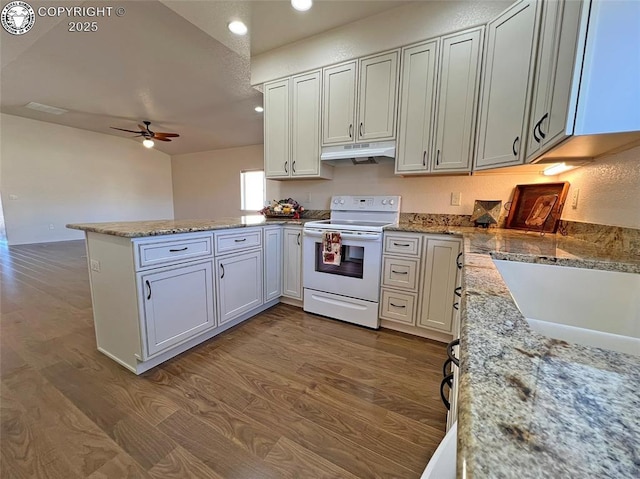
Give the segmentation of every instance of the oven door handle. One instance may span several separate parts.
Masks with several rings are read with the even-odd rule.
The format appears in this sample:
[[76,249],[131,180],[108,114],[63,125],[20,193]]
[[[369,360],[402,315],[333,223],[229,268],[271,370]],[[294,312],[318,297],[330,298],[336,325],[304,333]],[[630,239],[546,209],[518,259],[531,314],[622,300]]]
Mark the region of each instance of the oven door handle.
[[[341,238],[345,240],[370,241],[381,240],[381,234],[357,234],[341,233]],[[316,237],[320,238],[323,236],[323,232],[319,231],[304,230],[304,235],[310,237]]]

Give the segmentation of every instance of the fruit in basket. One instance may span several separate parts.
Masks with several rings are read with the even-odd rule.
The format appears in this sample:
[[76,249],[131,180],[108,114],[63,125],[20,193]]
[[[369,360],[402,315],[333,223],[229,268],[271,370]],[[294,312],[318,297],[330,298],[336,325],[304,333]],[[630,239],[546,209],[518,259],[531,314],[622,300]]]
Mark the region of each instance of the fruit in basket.
[[258,212],[268,217],[271,216],[286,216],[298,218],[304,213],[304,209],[298,202],[291,198],[272,201],[271,205],[265,207]]

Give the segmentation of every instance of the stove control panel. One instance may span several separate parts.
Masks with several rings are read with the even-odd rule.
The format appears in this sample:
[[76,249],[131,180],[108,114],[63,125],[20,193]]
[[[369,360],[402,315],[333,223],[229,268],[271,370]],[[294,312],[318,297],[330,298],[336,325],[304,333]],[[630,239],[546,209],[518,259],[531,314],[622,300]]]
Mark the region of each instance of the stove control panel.
[[400,196],[332,196],[330,208],[332,210],[350,211],[389,212],[396,212],[400,211]]

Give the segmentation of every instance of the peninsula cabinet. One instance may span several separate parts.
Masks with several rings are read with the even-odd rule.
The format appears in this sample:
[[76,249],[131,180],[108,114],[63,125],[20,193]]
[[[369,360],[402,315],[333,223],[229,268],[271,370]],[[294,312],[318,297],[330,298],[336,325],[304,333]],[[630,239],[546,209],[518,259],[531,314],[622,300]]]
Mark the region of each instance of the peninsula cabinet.
[[525,137],[528,125],[529,101],[533,80],[535,50],[538,30],[537,13],[541,3],[535,0],[524,0],[513,5],[497,18],[488,23],[485,61],[484,65],[475,161],[474,170],[522,164],[524,159]]
[[141,290],[140,294],[146,343],[146,355],[150,357],[206,330],[215,326],[213,298],[213,264],[212,259],[187,266],[168,267],[141,274],[138,283]]
[[282,278],[283,286],[282,295],[287,298],[291,298],[297,300],[302,300],[302,228],[285,226],[283,229],[283,273]]
[[[216,273],[219,325],[224,324],[251,310],[263,305],[263,267],[262,244],[262,228],[242,228],[237,230],[231,230],[216,234]],[[225,253],[219,255],[219,245],[223,245]],[[225,245],[234,245],[229,248]]]
[[264,84],[264,137],[265,177],[273,179],[308,178],[332,178],[332,166],[322,165],[320,160],[321,80],[320,70]]
[[282,226],[268,226],[264,227],[264,250],[263,254],[264,262],[264,298],[265,302],[279,298],[282,294],[282,253],[283,249],[282,236]]
[[415,233],[391,232],[385,233],[379,314],[381,321],[381,326],[449,343],[457,329],[455,309],[456,299],[456,288],[459,284],[459,272],[456,261],[462,248],[462,243],[460,239],[442,235],[430,235]]
[[360,142],[394,140],[396,133],[396,102],[399,71],[398,50],[362,58],[358,60],[328,67],[323,70],[323,77],[322,146]]
[[402,50],[403,61],[399,113],[398,151],[395,173],[402,175],[431,173],[470,172],[473,155],[473,137],[475,128],[480,79],[480,62],[484,27],[478,27],[407,47]]

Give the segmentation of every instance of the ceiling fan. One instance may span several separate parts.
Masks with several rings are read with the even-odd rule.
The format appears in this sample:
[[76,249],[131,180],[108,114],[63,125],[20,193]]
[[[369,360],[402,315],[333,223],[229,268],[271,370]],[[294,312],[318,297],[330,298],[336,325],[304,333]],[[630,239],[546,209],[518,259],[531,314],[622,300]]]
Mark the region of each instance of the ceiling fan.
[[118,130],[137,134],[133,137],[143,137],[147,140],[156,140],[168,142],[173,141],[169,138],[177,137],[181,136],[176,133],[169,133],[157,132],[151,131],[149,127],[151,122],[143,120],[144,126],[140,124],[136,125],[141,129],[138,131],[130,130],[121,128],[111,127],[110,128]]

